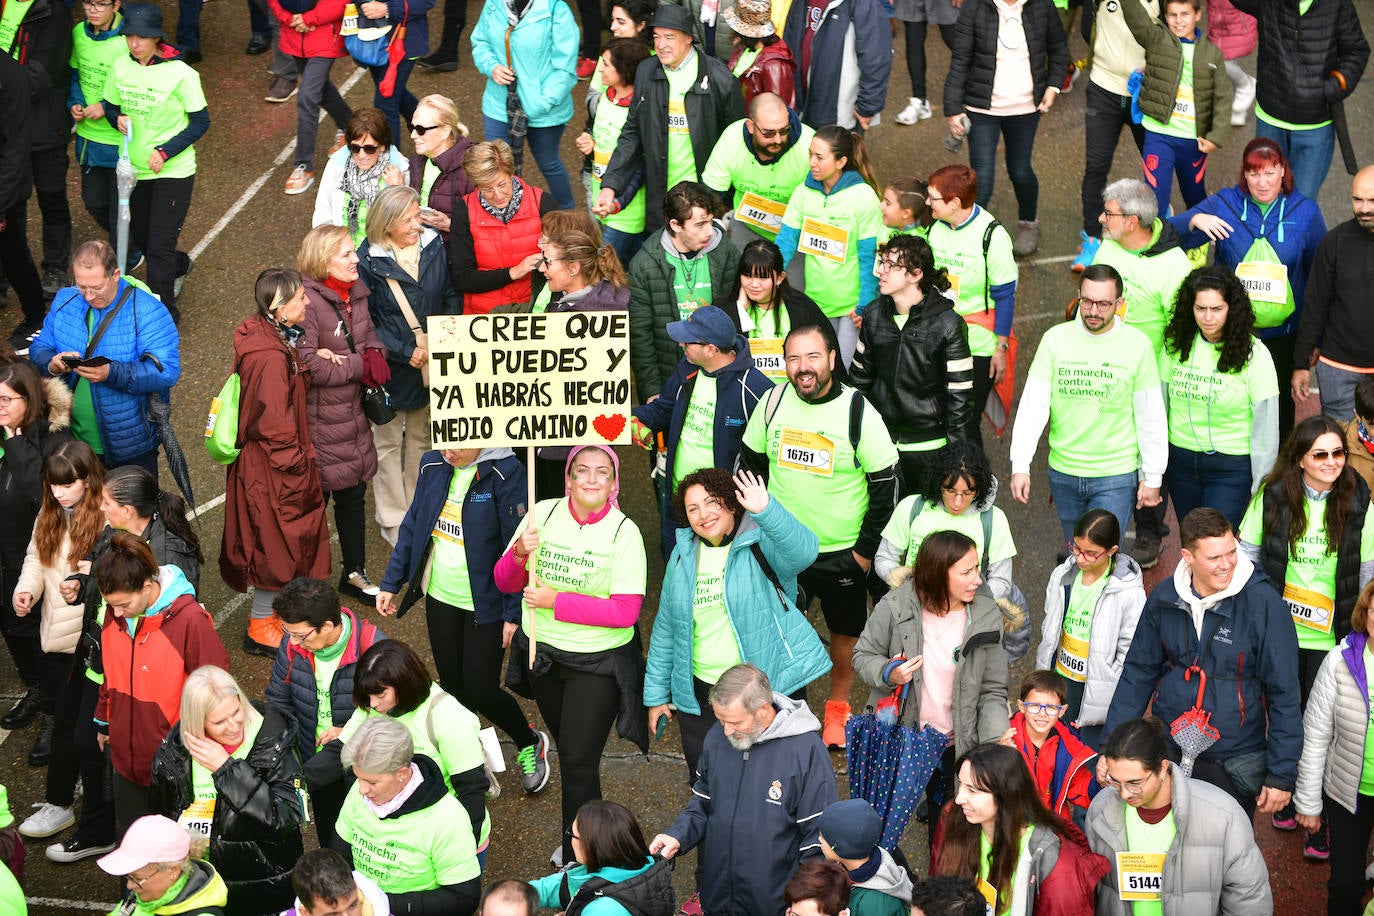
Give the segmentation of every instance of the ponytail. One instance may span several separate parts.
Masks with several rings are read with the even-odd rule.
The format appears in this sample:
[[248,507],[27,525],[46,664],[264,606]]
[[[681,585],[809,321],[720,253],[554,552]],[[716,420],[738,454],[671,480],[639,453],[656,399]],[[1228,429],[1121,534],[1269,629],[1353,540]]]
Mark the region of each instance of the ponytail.
[[846,160],[844,171],[856,171],[880,198],[882,193],[872,169],[863,139],[861,134],[836,125],[827,125],[816,130],[814,137],[821,140],[827,144],[835,158],[842,158]]
[[848,164],[853,167],[880,198],[883,190],[878,182],[869,159],[864,141],[860,132],[851,131],[853,150],[853,155]]
[[158,566],[147,543],[132,533],[123,530],[114,532],[107,549],[98,560],[94,571],[97,589],[103,595],[134,592],[141,590],[147,582],[158,579]]
[[193,553],[198,563],[204,564],[205,559],[199,538],[191,526],[187,517],[187,505],[184,499],[176,493],[160,490],[157,497],[158,514],[168,532],[184,541]]

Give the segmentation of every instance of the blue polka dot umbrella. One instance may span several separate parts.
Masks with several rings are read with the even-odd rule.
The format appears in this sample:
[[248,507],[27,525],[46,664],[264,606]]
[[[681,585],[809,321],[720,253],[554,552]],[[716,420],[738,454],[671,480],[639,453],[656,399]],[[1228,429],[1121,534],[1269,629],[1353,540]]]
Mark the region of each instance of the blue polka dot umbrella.
[[889,851],[896,848],[931,777],[937,768],[947,743],[946,736],[931,726],[920,729],[898,724],[900,717],[886,709],[851,717],[846,726],[847,755],[851,797],[866,799],[883,819],[884,829],[880,845]]

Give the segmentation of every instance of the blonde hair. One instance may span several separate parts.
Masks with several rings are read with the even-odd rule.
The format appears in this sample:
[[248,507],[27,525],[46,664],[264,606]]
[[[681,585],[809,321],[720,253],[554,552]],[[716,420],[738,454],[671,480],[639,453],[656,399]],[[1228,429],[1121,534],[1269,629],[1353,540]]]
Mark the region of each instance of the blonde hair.
[[386,186],[379,192],[369,208],[366,221],[366,238],[370,243],[385,246],[389,243],[389,233],[395,223],[399,221],[412,204],[419,204],[419,192],[412,188],[403,186]]
[[604,243],[599,232],[594,229],[590,233],[576,226],[570,226],[557,233],[545,231],[547,240],[546,248],[556,248],[567,262],[577,264],[588,285],[594,285],[605,279],[620,289],[628,285],[628,279],[617,255],[610,245]]
[[351,235],[347,227],[327,224],[322,224],[311,229],[303,239],[297,256],[296,265],[297,269],[302,276],[318,282],[323,282],[328,275],[330,263],[338,252],[340,243],[347,241],[351,244]]
[[449,97],[439,94],[431,94],[419,99],[417,107],[427,107],[433,109],[438,116],[438,123],[448,127],[451,132],[451,139],[455,142],[460,137],[467,137],[470,129],[460,119],[456,103]]
[[462,166],[472,184],[478,188],[490,185],[504,176],[513,176],[515,171],[514,156],[510,146],[503,140],[486,141],[472,145],[463,156]]
[[183,687],[180,705],[180,723],[183,746],[188,734],[199,739],[205,739],[205,721],[212,710],[223,701],[232,697],[237,698],[243,710],[245,733],[256,727],[262,720],[262,716],[252,704],[236,680],[224,669],[211,665],[199,667],[189,675]]

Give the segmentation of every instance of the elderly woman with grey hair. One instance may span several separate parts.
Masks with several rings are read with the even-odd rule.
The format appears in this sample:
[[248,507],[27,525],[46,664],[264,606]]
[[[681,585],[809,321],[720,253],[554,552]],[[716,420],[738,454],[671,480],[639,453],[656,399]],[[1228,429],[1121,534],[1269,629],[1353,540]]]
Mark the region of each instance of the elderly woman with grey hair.
[[409,187],[386,187],[376,195],[367,215],[367,240],[359,247],[359,276],[370,291],[368,307],[379,340],[386,350],[392,377],[387,385],[397,417],[385,425],[372,427],[379,465],[374,482],[377,521],[385,539],[394,546],[399,528],[414,493],[421,455],[430,448],[427,379],[427,318],[432,315],[461,313],[461,301],[451,285],[446,249],[438,233],[420,223],[419,192]]
[[356,775],[356,791],[350,793],[337,820],[334,848],[387,893],[393,912],[471,915],[479,904],[481,867],[471,832],[453,826],[467,821],[463,807],[451,793],[441,768],[428,756],[416,755],[408,727],[393,718],[378,716],[366,720],[342,749],[341,762]]

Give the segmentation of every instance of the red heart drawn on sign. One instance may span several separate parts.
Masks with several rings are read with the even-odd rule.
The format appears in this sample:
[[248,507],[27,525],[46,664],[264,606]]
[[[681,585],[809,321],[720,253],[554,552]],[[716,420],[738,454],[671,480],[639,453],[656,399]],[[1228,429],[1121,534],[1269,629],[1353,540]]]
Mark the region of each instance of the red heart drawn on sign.
[[593,426],[600,435],[609,442],[616,440],[621,434],[625,427],[626,419],[622,413],[613,415],[599,415],[593,421]]

